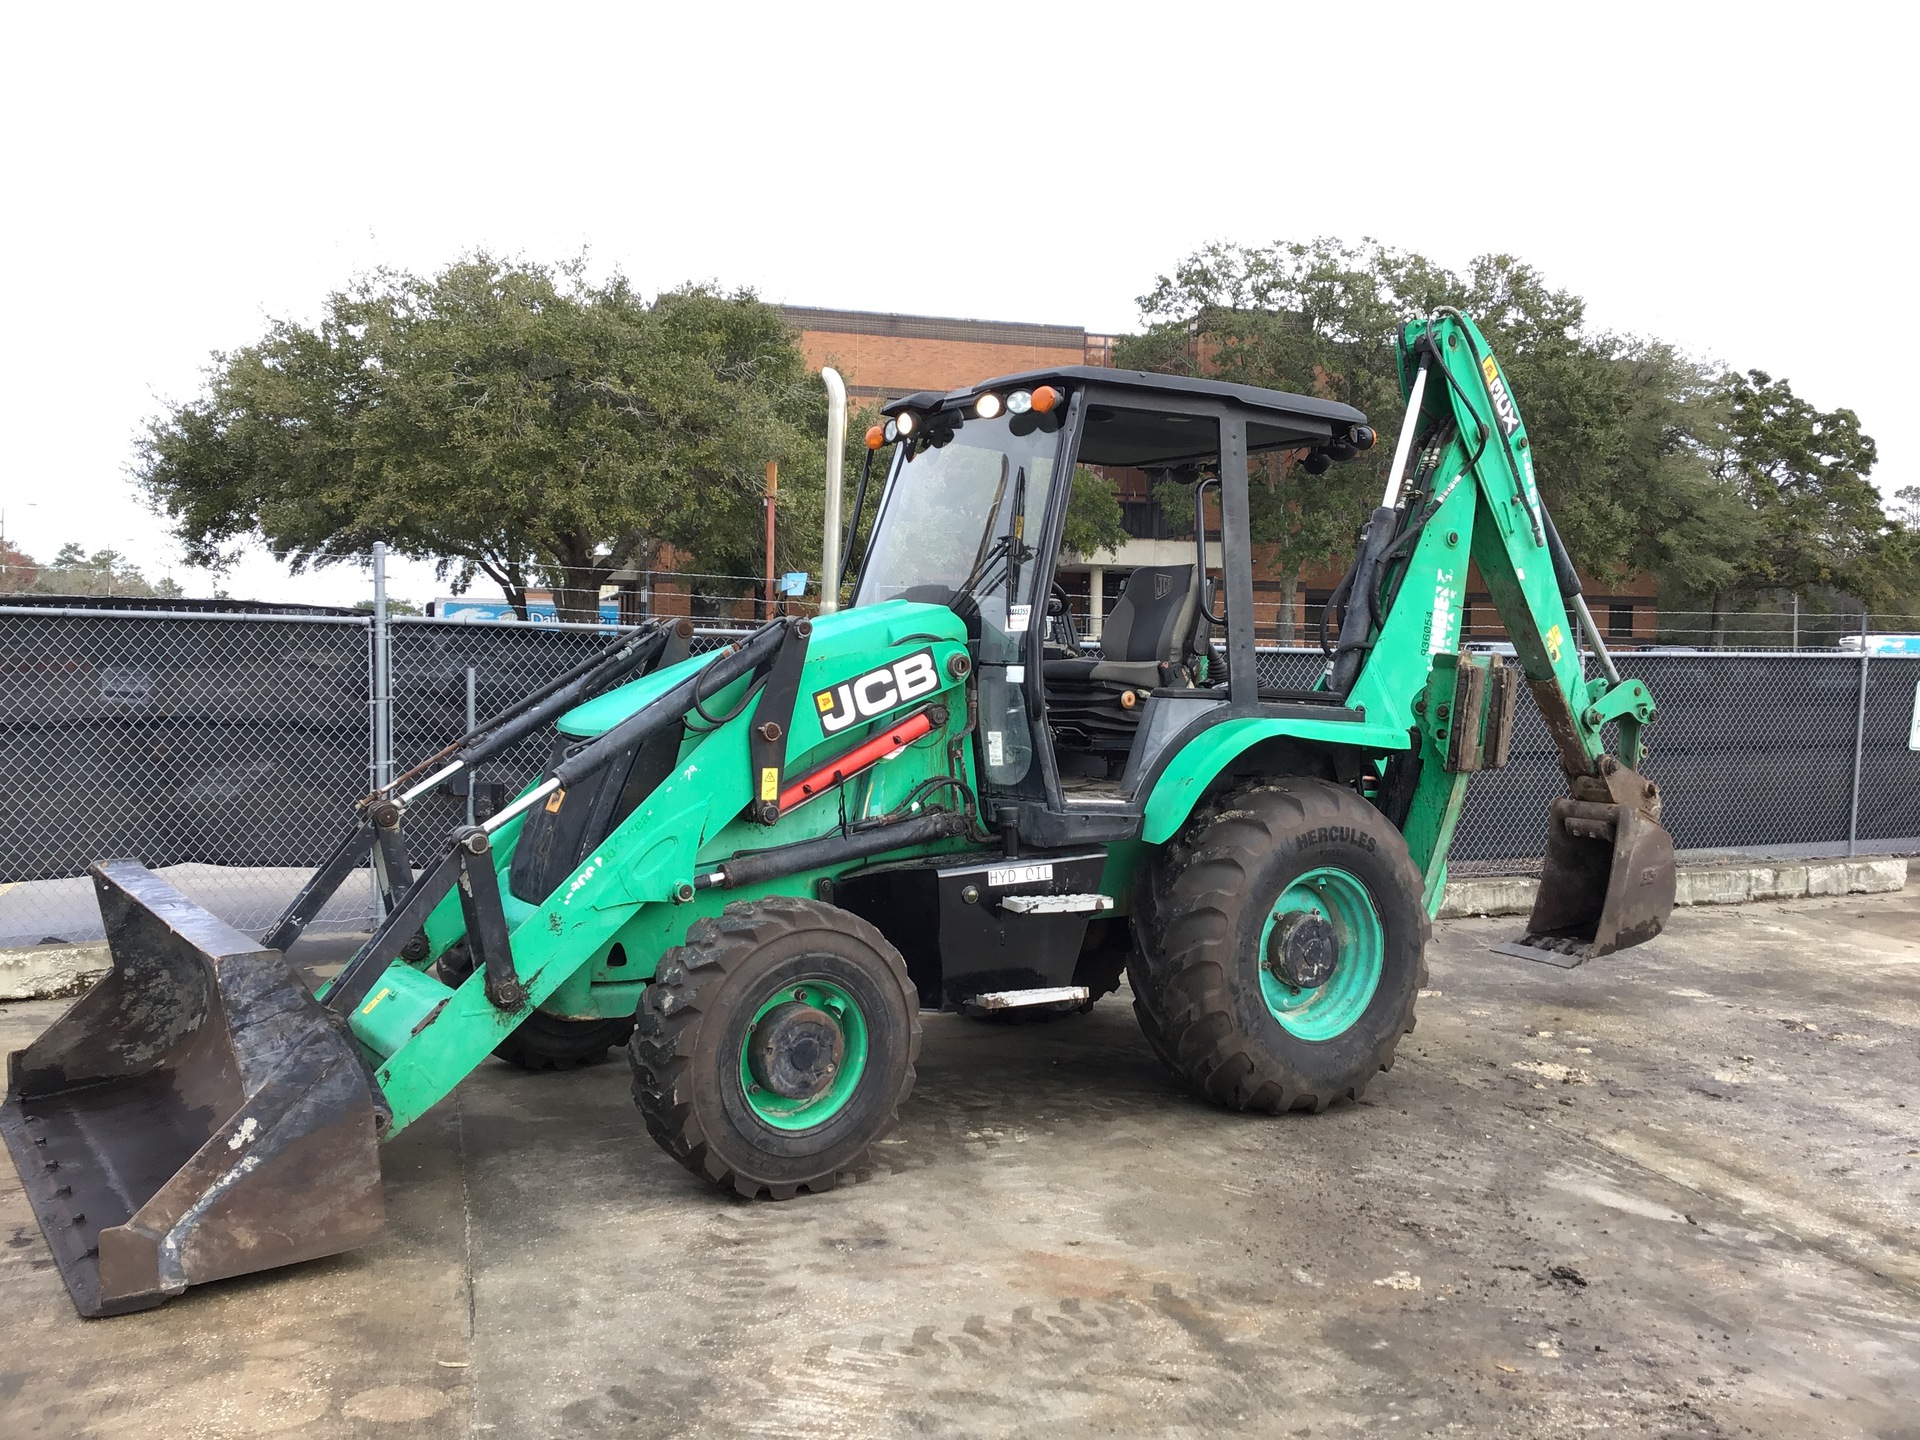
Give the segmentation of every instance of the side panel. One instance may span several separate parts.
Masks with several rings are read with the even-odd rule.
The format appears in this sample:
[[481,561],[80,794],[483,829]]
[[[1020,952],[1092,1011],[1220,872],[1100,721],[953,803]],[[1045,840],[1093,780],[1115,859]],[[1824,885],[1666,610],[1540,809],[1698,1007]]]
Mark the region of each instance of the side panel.
[[[751,823],[742,814],[757,792],[747,747],[753,706],[701,734],[697,718],[674,771],[539,907],[521,908],[512,935],[513,964],[529,995],[528,1008],[501,1012],[486,999],[482,972],[452,991],[411,973],[398,985],[377,987],[361,1012],[393,1006],[411,1011],[397,1021],[376,1013],[355,1013],[351,1023],[374,1054],[397,1130],[439,1101],[527,1015],[565,986],[565,1011],[629,1014],[660,953],[681,939],[692,921],[736,901],[770,893],[809,893],[820,870],[740,890],[692,890],[695,875],[740,851],[773,847],[830,834],[847,821],[887,814],[910,802],[919,783],[949,773],[950,745],[967,723],[965,685],[947,666],[964,648],[960,621],[944,608],[892,604],[832,617],[815,628],[789,733],[785,773],[793,778],[843,752],[919,703],[946,702],[947,724],[849,783],[791,811],[771,827]],[[458,938],[461,929],[457,895],[429,920],[436,950]],[[603,730],[633,709],[608,696],[587,728],[576,711],[562,728]],[[736,697],[732,687],[708,701],[709,714],[725,716]],[[911,659],[910,678],[889,683],[875,672]],[[928,793],[920,803],[951,807],[950,794]],[[606,965],[615,943],[622,945],[623,966]],[[496,851],[504,874],[512,846]],[[591,967],[589,985],[578,983],[582,967]],[[967,775],[965,746],[958,762]]]

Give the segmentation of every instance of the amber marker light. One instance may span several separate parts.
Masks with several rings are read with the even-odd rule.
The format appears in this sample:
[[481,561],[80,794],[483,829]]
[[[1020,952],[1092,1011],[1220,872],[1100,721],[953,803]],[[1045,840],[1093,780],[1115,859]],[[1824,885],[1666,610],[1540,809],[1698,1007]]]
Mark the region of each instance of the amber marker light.
[[1052,412],[1060,403],[1061,395],[1054,387],[1043,385],[1031,391],[1031,408],[1035,411],[1043,414]]
[[886,443],[885,426],[876,423],[868,429],[865,435],[865,445],[868,450],[877,450]]

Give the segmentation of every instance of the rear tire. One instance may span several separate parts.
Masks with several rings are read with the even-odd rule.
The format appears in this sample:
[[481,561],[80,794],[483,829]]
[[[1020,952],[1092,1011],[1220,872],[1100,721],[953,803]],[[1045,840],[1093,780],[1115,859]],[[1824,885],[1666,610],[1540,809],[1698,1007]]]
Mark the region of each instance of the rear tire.
[[[1399,833],[1376,808],[1350,789],[1307,777],[1288,777],[1235,791],[1200,815],[1160,857],[1148,882],[1140,957],[1129,967],[1136,1007],[1147,1041],[1167,1066],[1207,1098],[1239,1110],[1319,1110],[1338,1100],[1356,1098],[1375,1072],[1389,1068],[1401,1035],[1413,1029],[1416,994],[1426,981],[1425,946],[1430,931],[1420,876]],[[1318,980],[1308,973],[1314,954],[1332,967]]]
[[[530,1072],[563,1071],[604,1061],[609,1050],[626,1044],[635,1023],[632,1016],[585,1019],[552,1016],[536,1009],[510,1034],[494,1048],[495,1057]],[[457,988],[472,974],[473,964],[465,941],[452,945],[435,963],[435,971],[442,982]]]
[[536,1010],[493,1050],[499,1059],[528,1071],[567,1070],[604,1061],[610,1049],[625,1045],[636,1023],[631,1017],[610,1019],[576,1019],[551,1016]]
[[824,903],[789,896],[729,905],[719,917],[695,921],[682,945],[666,952],[643,996],[629,1050],[635,1100],[654,1139],[676,1160],[720,1187],[750,1198],[788,1199],[801,1190],[826,1191],[897,1123],[899,1108],[912,1089],[921,1037],[917,993],[899,953],[866,920]]

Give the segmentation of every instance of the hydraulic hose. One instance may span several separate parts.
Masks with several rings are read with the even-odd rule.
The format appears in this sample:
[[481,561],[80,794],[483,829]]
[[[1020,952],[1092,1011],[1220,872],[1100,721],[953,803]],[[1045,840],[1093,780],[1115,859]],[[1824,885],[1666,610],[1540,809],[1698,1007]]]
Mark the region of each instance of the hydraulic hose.
[[970,817],[956,811],[936,811],[908,819],[843,833],[836,832],[796,843],[735,856],[696,878],[696,888],[735,888],[928,842],[969,833]]

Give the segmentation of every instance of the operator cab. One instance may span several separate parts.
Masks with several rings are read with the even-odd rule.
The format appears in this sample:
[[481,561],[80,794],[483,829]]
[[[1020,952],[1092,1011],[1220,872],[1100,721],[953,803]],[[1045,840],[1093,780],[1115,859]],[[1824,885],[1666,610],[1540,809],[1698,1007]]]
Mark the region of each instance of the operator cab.
[[[1249,454],[1302,451],[1310,474],[1373,443],[1362,412],[1334,402],[1206,380],[1091,367],[1066,367],[1007,376],[959,391],[912,394],[885,407],[886,424],[868,435],[870,453],[892,447],[890,469],[858,572],[855,606],[900,599],[946,605],[966,622],[977,673],[976,752],[984,813],[1019,842],[1044,848],[1129,838],[1137,834],[1144,799],[1177,737],[1249,710],[1304,704],[1352,715],[1327,691],[1261,695],[1254,663],[1246,460]],[[1075,633],[1066,594],[1055,579],[1074,478],[1095,479],[1079,467],[1129,468],[1189,487],[1196,521],[1188,560],[1134,566],[1096,642]],[[858,498],[849,536],[861,529]]]

